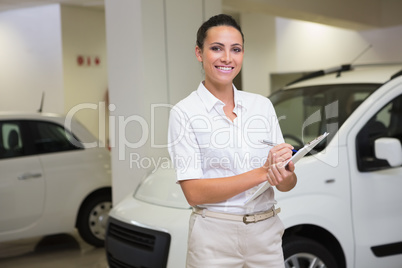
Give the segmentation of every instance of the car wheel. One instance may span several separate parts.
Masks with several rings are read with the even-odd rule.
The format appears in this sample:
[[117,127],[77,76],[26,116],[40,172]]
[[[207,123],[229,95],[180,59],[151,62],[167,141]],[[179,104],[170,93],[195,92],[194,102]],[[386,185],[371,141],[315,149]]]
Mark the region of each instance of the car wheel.
[[106,228],[109,212],[112,208],[111,195],[107,193],[103,193],[95,196],[86,201],[83,205],[78,216],[77,227],[80,235],[84,241],[94,246],[99,247],[104,246],[104,243]]
[[315,241],[307,238],[301,237],[296,237],[294,236],[283,239],[283,249],[285,261],[285,268],[291,268],[295,267],[300,268],[336,268],[337,264],[334,258],[330,252],[323,246]]

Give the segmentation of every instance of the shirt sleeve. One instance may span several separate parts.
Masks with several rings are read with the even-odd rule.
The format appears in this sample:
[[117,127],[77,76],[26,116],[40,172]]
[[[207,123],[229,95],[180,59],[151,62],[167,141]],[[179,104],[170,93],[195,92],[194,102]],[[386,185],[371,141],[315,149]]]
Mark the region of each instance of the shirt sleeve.
[[168,131],[168,150],[174,167],[176,171],[177,181],[202,178],[203,175],[201,155],[195,134],[190,125],[188,117],[184,111],[176,106],[172,108],[170,113]]

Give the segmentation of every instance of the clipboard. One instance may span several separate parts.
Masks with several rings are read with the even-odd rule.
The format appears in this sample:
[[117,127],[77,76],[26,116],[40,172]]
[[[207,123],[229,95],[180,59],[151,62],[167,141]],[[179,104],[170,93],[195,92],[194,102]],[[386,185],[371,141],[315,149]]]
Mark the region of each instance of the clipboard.
[[[330,134],[327,132],[324,133],[313,140],[307,143],[299,150],[286,162],[285,163],[285,167],[292,160],[294,164],[302,158],[309,152],[318,144],[328,136]],[[264,184],[260,186],[257,191],[244,202],[244,205],[246,205],[251,201],[261,194],[271,186],[267,180]]]

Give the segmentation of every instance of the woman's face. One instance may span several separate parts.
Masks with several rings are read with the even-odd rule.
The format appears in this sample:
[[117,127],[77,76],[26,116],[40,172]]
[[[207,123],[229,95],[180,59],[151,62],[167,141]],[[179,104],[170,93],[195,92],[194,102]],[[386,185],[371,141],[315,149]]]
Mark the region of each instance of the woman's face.
[[207,31],[207,35],[204,41],[204,46],[202,51],[197,45],[196,50],[196,54],[198,61],[202,62],[205,73],[205,84],[213,84],[217,86],[232,84],[232,82],[236,75],[240,72],[242,64],[244,51],[243,48],[243,43],[241,33],[233,27],[229,26],[216,26],[211,28]]

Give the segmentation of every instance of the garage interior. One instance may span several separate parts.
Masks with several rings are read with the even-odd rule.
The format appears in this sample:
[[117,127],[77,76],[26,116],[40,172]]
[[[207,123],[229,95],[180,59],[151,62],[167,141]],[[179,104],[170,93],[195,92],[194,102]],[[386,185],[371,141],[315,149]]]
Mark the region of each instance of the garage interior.
[[[402,42],[402,17],[399,13],[402,8],[402,2],[386,0],[369,0],[335,1],[328,3],[318,0],[281,1],[269,0],[197,0],[196,3],[204,7],[214,1],[212,10],[218,10],[232,15],[239,20],[246,34],[246,52],[254,51],[244,63],[241,85],[244,89],[251,88],[257,93],[266,95],[307,71],[315,70],[319,67],[331,67],[335,64],[350,63],[356,61],[402,61],[400,49]],[[71,38],[78,29],[71,22],[71,17],[77,16],[83,23],[88,12],[97,17],[89,23],[96,21],[103,25],[91,25],[102,32],[96,34],[96,48],[93,52],[87,47],[61,52],[64,70],[60,72],[60,81],[46,76],[32,82],[33,88],[27,90],[24,84],[14,84],[0,80],[0,91],[3,99],[0,103],[0,111],[6,111],[14,108],[36,110],[39,104],[41,93],[46,90],[45,110],[49,112],[66,113],[81,103],[94,103],[98,105],[110,102],[122,107],[114,115],[147,114],[146,104],[158,101],[173,104],[195,88],[190,86],[189,92],[172,91],[175,85],[179,83],[181,74],[174,74],[174,67],[180,66],[182,62],[174,62],[170,55],[180,55],[180,51],[171,51],[164,56],[171,61],[163,64],[172,68],[170,73],[163,72],[164,79],[150,83],[149,73],[135,82],[141,85],[141,89],[151,87],[159,88],[157,83],[170,82],[170,89],[162,89],[153,99],[141,91],[137,94],[130,91],[132,87],[115,83],[121,78],[118,72],[130,65],[136,52],[128,51],[124,56],[114,52],[115,47],[106,49],[106,43],[114,45],[112,38],[122,38],[135,22],[133,18],[122,26],[122,33],[111,32],[118,27],[111,22],[118,9],[108,10],[114,8],[113,0],[0,0],[0,46],[6,42],[1,30],[2,24],[10,13],[49,6],[60,6],[62,16],[70,17],[70,21],[62,26],[61,33],[63,47],[81,46],[78,37]],[[92,247],[84,242],[77,233],[71,233],[9,241],[0,243],[0,267],[108,267],[104,249]],[[110,151],[116,168],[113,172],[114,204],[120,200],[138,185],[138,181],[132,180],[131,175],[137,171],[129,168],[127,162],[121,161],[117,146]],[[313,41],[319,44],[338,46],[347,41],[335,39],[326,35],[326,30],[354,38],[359,37],[359,43],[340,57],[339,52],[347,49],[336,51],[326,60],[319,51],[312,53]],[[76,115],[106,145],[109,141],[109,132],[105,129],[100,129],[98,110],[90,110]],[[143,14],[144,26],[151,20],[154,13],[165,11],[151,9],[152,3],[143,4],[141,0],[120,1],[119,8],[128,3],[129,9],[134,7],[130,1],[143,6],[147,14]],[[192,13],[193,9],[187,0],[175,0],[170,6],[166,4],[168,0],[154,0],[158,7],[172,8],[183,6],[182,13]],[[93,59],[100,57],[100,67],[79,67],[77,63],[81,55]],[[316,54],[316,58],[308,62],[291,47],[298,38],[307,40],[298,44],[299,48],[309,51],[308,56]],[[252,65],[262,57],[276,59],[274,63],[270,62],[262,64],[262,73],[252,72]],[[165,156],[166,152],[150,149],[140,149],[141,154]],[[0,77],[5,77],[7,72],[15,67],[0,64]],[[303,27],[311,26],[310,30],[311,36],[295,36],[298,31],[303,32]],[[200,77],[198,64],[192,70],[196,73],[186,85],[191,84]],[[0,52],[3,61],[11,62],[10,54]],[[174,26],[184,21],[176,22],[167,17],[163,20]],[[19,72],[31,72],[33,66],[24,66]],[[204,12],[198,15],[194,25],[200,24]],[[24,96],[31,101],[19,101],[15,95]],[[395,34],[393,42],[381,39]],[[164,140],[165,133],[161,131],[158,141]],[[154,62],[160,59],[156,55],[148,60]],[[140,96],[146,99],[145,104],[140,100],[133,100]],[[295,60],[294,66],[288,63],[292,56]],[[192,36],[189,42],[183,42],[187,46],[192,46]],[[171,49],[176,42],[167,40]],[[265,35],[260,33],[266,28],[270,33]],[[290,47],[277,47],[279,42]],[[95,46],[93,43],[86,41],[86,46]],[[38,31],[42,29],[28,29],[27,32]],[[138,77],[123,82],[129,84]],[[39,57],[53,57],[45,53]],[[41,49],[27,51],[32,54]],[[296,27],[294,22],[304,22]],[[380,45],[375,47],[371,41],[375,42]],[[186,52],[191,57],[193,50]],[[139,10],[132,10],[134,14],[138,14]],[[151,68],[152,62],[144,68]],[[272,42],[271,36],[278,38]],[[38,81],[50,79],[51,82]],[[343,62],[334,62],[334,58]],[[252,30],[259,26],[259,31]],[[267,44],[263,49],[260,44]],[[81,49],[82,55],[76,54]]]

